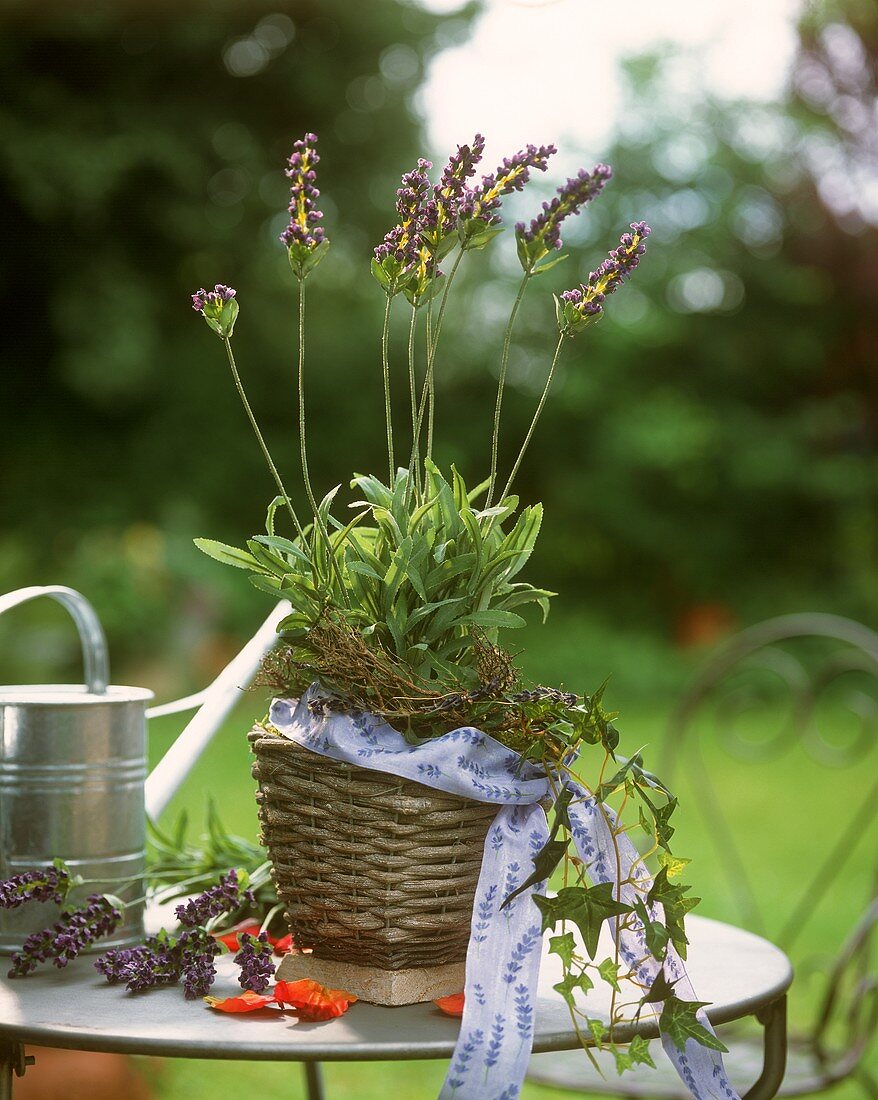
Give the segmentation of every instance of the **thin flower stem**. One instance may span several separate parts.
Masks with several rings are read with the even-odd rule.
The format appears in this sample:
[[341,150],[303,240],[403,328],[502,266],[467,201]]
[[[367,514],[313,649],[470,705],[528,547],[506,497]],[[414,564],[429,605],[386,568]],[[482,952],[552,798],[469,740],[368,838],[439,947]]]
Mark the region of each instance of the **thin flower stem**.
[[433,300],[431,299],[427,306],[426,333],[428,372],[425,378],[427,385],[427,427],[426,456],[427,460],[432,460],[435,400],[435,382],[432,369],[432,360],[431,349],[433,342],[432,338]]
[[490,477],[485,507],[489,509],[492,503],[497,471],[501,408],[505,388],[512,332],[523,297],[532,274],[532,270],[526,270],[522,279],[506,326],[501,357],[493,425]]
[[304,279],[300,278],[298,282],[299,295],[298,322],[298,412],[301,467],[307,496],[316,522],[319,523],[318,516],[318,508],[311,484],[308,464],[305,428],[304,351],[305,353],[304,334],[305,300],[304,291]]
[[304,538],[303,529],[266,444],[244,390],[236,364],[229,337],[223,337],[232,375],[239,395],[264,457],[280,494],[300,536]]
[[304,323],[305,313],[304,278],[298,278],[299,297],[298,320],[298,362],[297,369],[300,454],[302,471],[307,497],[314,516],[314,523],[323,540],[329,560],[330,566],[337,582],[342,600],[347,603],[347,596],[340,570],[326,525],[320,516],[318,507],[311,483],[308,464],[305,428],[306,417],[305,411],[304,364],[305,343],[304,338],[305,327]]
[[416,462],[419,464],[420,433],[422,428],[426,404],[433,375],[433,365],[445,311],[452,282],[459,266],[463,255],[463,250],[459,250],[447,279],[436,322],[435,330],[428,339],[427,350],[427,367],[418,410],[413,439],[412,456],[409,466],[410,470],[414,470]]
[[392,488],[394,481],[395,469],[392,424],[390,376],[388,344],[389,334],[389,323],[392,299],[388,294],[385,309],[382,333],[382,359],[386,428],[389,475],[388,485]]
[[566,336],[562,334],[559,338],[552,361],[545,385],[533,418],[517,458],[504,488],[499,499],[503,499],[509,495],[510,490],[531,440],[544,406],[553,380],[558,359]]
[[412,440],[414,439],[417,421],[417,404],[415,358],[415,345],[417,325],[417,307],[413,305],[409,330],[408,349],[408,359],[409,381],[411,413]]

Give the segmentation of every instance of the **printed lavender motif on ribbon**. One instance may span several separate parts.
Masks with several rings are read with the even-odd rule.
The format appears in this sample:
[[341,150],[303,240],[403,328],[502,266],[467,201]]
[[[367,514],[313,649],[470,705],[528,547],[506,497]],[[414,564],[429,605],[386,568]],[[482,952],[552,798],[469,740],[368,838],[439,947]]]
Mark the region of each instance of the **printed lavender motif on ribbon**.
[[[466,965],[465,1000],[460,1033],[438,1100],[517,1100],[533,1046],[536,991],[541,957],[542,921],[532,896],[545,892],[545,882],[532,884],[504,906],[504,902],[533,872],[533,859],[550,837],[546,816],[539,803],[551,794],[547,774],[477,728],[463,727],[414,747],[384,721],[372,715],[334,713],[320,706],[321,693],[315,684],[298,701],[274,699],[269,719],[283,736],[330,758],[411,779],[438,790],[499,806],[486,840],[474,904]],[[571,836],[594,884],[633,881],[614,891],[615,900],[630,905],[647,894],[653,881],[625,832],[614,833],[615,817],[610,809],[569,779],[564,781],[574,794],[568,808]],[[663,1047],[695,1099],[739,1100],[725,1074],[720,1053],[690,1040],[682,1052],[663,1034]],[[637,920],[610,919],[611,932],[618,938],[620,955],[644,985],[650,985],[662,968],[646,948],[643,925]],[[697,1000],[682,962],[671,944],[663,966],[682,1000]],[[696,1018],[711,1031],[707,1018],[701,1009]]]

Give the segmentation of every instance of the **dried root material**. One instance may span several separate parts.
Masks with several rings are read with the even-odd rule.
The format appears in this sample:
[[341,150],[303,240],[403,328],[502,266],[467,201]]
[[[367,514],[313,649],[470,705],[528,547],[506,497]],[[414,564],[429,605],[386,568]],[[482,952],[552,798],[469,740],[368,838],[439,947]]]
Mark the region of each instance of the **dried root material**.
[[418,737],[434,736],[458,725],[473,723],[475,712],[497,711],[491,726],[496,730],[519,724],[505,705],[507,693],[520,682],[511,655],[492,643],[481,630],[472,631],[473,664],[458,670],[459,678],[442,680],[420,678],[409,666],[372,639],[368,641],[339,616],[325,615],[314,624],[305,638],[280,646],[265,658],[254,685],[297,696],[316,680],[336,698],[339,710],[363,710],[382,716],[397,728]]

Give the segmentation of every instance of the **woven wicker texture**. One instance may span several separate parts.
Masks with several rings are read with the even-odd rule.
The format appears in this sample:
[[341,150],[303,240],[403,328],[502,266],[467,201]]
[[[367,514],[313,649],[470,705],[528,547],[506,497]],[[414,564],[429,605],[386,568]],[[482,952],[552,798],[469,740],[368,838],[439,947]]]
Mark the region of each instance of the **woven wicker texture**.
[[393,970],[458,962],[465,958],[474,898],[485,837],[497,808],[446,794],[405,779],[335,761],[257,728],[250,733],[263,842],[272,861],[274,880],[296,944],[311,948],[317,957]]

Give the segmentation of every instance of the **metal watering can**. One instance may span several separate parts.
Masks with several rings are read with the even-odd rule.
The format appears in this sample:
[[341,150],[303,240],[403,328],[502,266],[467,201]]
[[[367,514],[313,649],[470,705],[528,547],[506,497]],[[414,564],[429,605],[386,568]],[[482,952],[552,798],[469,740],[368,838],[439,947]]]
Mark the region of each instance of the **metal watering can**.
[[[89,883],[72,894],[73,900],[93,892],[114,892],[128,901],[144,894],[146,814],[157,819],[255,674],[262,659],[276,641],[276,626],[291,609],[286,600],[279,603],[254,637],[206,690],[165,705],[147,708],[154,693],[144,688],[110,685],[106,637],[92,605],[80,593],[62,586],[33,586],[0,596],[0,613],[41,596],[52,597],[69,611],[79,632],[83,653],[84,685],[0,686],[0,880],[40,867],[60,857]],[[56,921],[58,908],[50,903],[30,903],[15,910],[0,910],[0,954],[18,950],[28,934]],[[147,719],[196,708],[196,713],[151,774],[147,775]],[[100,948],[139,942],[143,937],[143,903],[126,908],[123,921],[112,937],[101,941]],[[127,890],[119,886],[126,879],[135,880]]]

